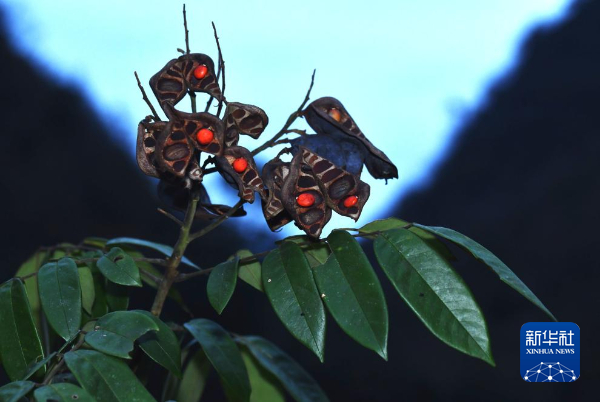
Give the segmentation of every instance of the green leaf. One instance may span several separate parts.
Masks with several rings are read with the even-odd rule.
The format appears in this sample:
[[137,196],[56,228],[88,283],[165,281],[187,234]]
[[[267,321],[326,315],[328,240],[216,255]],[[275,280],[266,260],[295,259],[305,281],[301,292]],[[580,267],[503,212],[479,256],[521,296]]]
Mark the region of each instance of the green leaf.
[[66,353],[64,358],[68,367],[82,387],[99,402],[110,401],[144,402],[149,401],[155,402],[155,400],[139,381],[127,365],[122,361],[92,350],[78,350]]
[[71,258],[63,258],[57,262],[51,262],[47,263],[39,270],[38,277],[38,286],[42,307],[50,325],[60,337],[67,341],[79,332],[81,324],[82,295],[79,280],[79,275],[76,263]]
[[[427,243],[429,247],[438,252],[441,256],[450,261],[456,260],[455,257],[447,246],[435,236],[427,231],[415,226],[410,226],[408,229]],[[412,224],[408,222],[397,218],[388,218],[386,219],[376,220],[358,229],[363,233],[376,232],[404,228]]]
[[246,350],[242,349],[241,353],[248,372],[251,387],[250,402],[261,402],[265,401],[274,402],[285,402],[285,398],[284,393],[279,382],[274,375],[258,364],[254,357]]
[[56,357],[57,352],[52,352],[47,356],[43,359],[33,364],[31,364],[28,368],[28,373],[21,379],[24,381],[28,380],[48,363],[55,355]]
[[90,315],[94,314],[92,310],[95,298],[95,287],[92,273],[90,268],[86,266],[78,268],[80,288],[81,286],[81,300],[82,308]]
[[138,343],[142,350],[153,360],[170,371],[181,379],[181,351],[177,337],[175,335],[168,325],[147,311],[135,310],[135,312],[142,314],[154,321],[155,325],[159,328],[157,332],[147,332],[138,339]]
[[105,284],[106,300],[110,311],[124,311],[128,309],[129,303],[129,287],[117,284],[113,282],[106,280]]
[[307,260],[312,268],[314,268],[325,263],[331,252],[328,246],[324,243],[313,239],[305,235],[299,235],[297,236],[292,236],[288,237],[282,241],[275,242],[278,244],[284,241],[291,241],[295,243],[300,244]]
[[316,282],[326,306],[340,327],[352,338],[365,347],[374,351],[387,361],[388,321],[387,307],[380,283],[372,267],[359,244],[351,235],[343,231],[334,231],[327,237],[332,253],[324,265],[315,268],[313,272]]
[[294,399],[300,402],[315,402],[328,401],[327,397],[323,391],[313,378],[297,363],[275,345],[263,338],[258,336],[247,336],[240,338],[240,340],[264,368],[275,376]]
[[374,244],[375,254],[384,271],[400,295],[426,326],[441,340],[458,350],[494,365],[490,346],[487,326],[483,315],[467,286],[446,260],[429,247],[427,243],[413,233],[405,229],[395,229],[379,235]]
[[263,262],[263,286],[267,296],[277,315],[289,331],[303,344],[315,353],[322,362],[324,358],[325,324],[325,311],[312,275],[310,267],[302,251],[298,245],[292,242],[284,242],[280,247],[267,255]]
[[[170,257],[173,253],[173,248],[170,246],[154,242],[134,238],[124,237],[112,239],[106,243],[106,246],[111,246],[121,244],[127,244],[136,246],[140,246],[150,248],[161,253],[166,256]],[[184,256],[181,260],[182,263],[197,269],[201,269],[200,267],[192,262]]]
[[211,272],[207,284],[207,296],[212,307],[213,307],[220,315],[228,303],[234,292],[237,283],[239,258],[235,257],[234,259],[226,261],[216,266]]
[[16,381],[0,387],[0,401],[5,402],[18,402],[34,388],[35,383],[28,381]]
[[116,247],[112,249],[97,262],[97,267],[107,279],[115,283],[126,286],[134,286],[141,287],[142,285],[140,278],[139,270],[132,258],[119,248]]
[[38,333],[32,318],[31,312],[24,286],[20,280],[13,279],[0,285],[0,353],[5,370],[11,380],[15,381],[20,379],[28,374],[29,368],[44,357],[42,347]]
[[108,240],[106,238],[96,237],[88,237],[83,240],[83,245],[94,247],[100,249],[104,249]]
[[183,375],[182,379],[179,385],[176,400],[178,402],[199,402],[206,386],[207,378],[211,368],[211,365],[203,350],[199,349],[186,366]]
[[100,274],[93,274],[95,299],[92,309],[92,318],[98,318],[108,313],[108,306],[106,296],[106,280],[104,276]]
[[[37,278],[36,276],[32,276],[23,280],[25,286],[28,299],[31,308],[33,320],[39,333],[41,331],[41,305],[39,297]],[[48,252],[42,250],[37,252],[21,265],[14,277],[22,277],[37,272],[43,264],[48,258]]]
[[[244,263],[239,263],[239,267],[238,274],[239,278],[247,283],[256,289],[263,292],[262,280],[261,271],[261,265],[259,261],[255,259],[255,261]],[[236,255],[240,260],[249,257],[254,255],[250,250],[242,249],[237,252]]]
[[72,402],[76,400],[78,402],[96,402],[96,400],[85,390],[73,384],[67,383],[58,383],[44,386],[35,390],[34,395],[36,402]]
[[195,319],[183,325],[200,344],[209,360],[219,375],[224,386],[226,393],[231,400],[238,401],[248,401],[250,394],[250,384],[247,372],[239,350],[234,342],[226,331],[219,325],[209,320],[203,319]]
[[134,311],[118,311],[106,315],[100,318],[96,323],[94,331],[88,332],[85,336],[85,342],[98,351],[111,355],[127,359],[131,358],[128,353],[134,349],[134,341],[149,331],[158,331],[159,328],[152,319],[141,313]]
[[502,261],[483,246],[466,236],[451,229],[440,227],[432,227],[414,223],[416,227],[420,228],[451,241],[465,249],[477,259],[481,261],[495,272],[500,278],[504,282],[534,304],[555,321],[557,321],[553,315],[537,297]]

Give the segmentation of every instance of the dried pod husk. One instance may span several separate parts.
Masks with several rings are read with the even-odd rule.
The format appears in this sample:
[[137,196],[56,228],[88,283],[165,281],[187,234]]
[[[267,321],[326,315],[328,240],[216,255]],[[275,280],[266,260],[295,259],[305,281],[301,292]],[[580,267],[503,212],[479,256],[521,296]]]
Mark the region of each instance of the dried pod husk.
[[275,158],[263,166],[262,177],[266,188],[265,195],[262,200],[262,208],[264,216],[269,227],[272,231],[276,231],[294,219],[291,216],[284,208],[281,193],[283,184],[289,173],[289,163],[283,162],[279,158]]
[[[255,198],[254,192],[258,192],[262,198],[266,195],[263,182],[260,176],[253,157],[250,151],[243,147],[239,146],[227,147],[221,156],[216,157],[215,164],[219,172],[224,178],[233,188],[237,188],[239,197],[249,203],[253,203]],[[241,162],[245,162],[245,166],[243,170],[237,171],[236,168],[240,165],[244,166]]]
[[149,176],[159,178],[160,174],[155,165],[155,153],[158,135],[164,130],[167,122],[152,122],[148,118],[141,121],[138,125],[138,129],[136,149],[136,159],[139,167],[143,173]]
[[350,115],[341,103],[337,99],[330,97],[325,97],[315,100],[302,112],[308,123],[317,133],[339,138],[350,138],[354,139],[363,145],[364,158],[366,167],[374,178],[381,179],[389,179],[398,177],[398,172],[396,167],[385,154],[370,142],[358,127]]
[[329,207],[339,214],[354,219],[355,221],[359,219],[362,210],[370,195],[370,186],[360,180],[359,175],[354,175],[336,166],[328,160],[305,148],[301,147],[300,150],[304,163],[310,167],[323,194]]
[[[181,212],[185,212],[191,196],[190,189],[186,188],[184,182],[169,182],[162,179],[158,185],[158,194],[159,198],[167,208],[176,210]],[[199,220],[211,220],[227,213],[232,208],[226,205],[212,203],[204,185],[200,185],[194,188],[196,188],[200,196],[194,219]],[[235,217],[247,215],[243,208],[239,208],[232,216]]]
[[182,130],[182,128],[178,121],[171,120],[167,124],[157,139],[154,153],[156,164],[159,170],[169,173],[179,178],[185,177],[187,168],[192,159],[197,159],[197,155],[187,136]]
[[[288,213],[293,217],[295,224],[309,236],[318,239],[324,227],[331,218],[331,210],[328,206],[325,198],[310,167],[303,162],[303,153],[299,153],[291,160],[289,173],[284,182],[281,191],[283,204]],[[306,197],[312,199],[312,203],[308,205],[302,203],[302,197]]]
[[354,139],[348,136],[340,138],[323,134],[314,134],[310,135],[303,135],[291,141],[291,151],[292,155],[296,155],[302,147],[310,150],[328,160],[335,165],[355,175],[360,176],[364,163],[364,146]]
[[[176,59],[170,61],[156,74],[150,79],[150,85],[162,108],[167,104],[176,105],[185,95],[189,87],[190,91],[207,93],[219,100],[223,99],[217,80],[212,59],[208,56],[204,54],[195,53],[182,56]],[[200,66],[205,66],[207,70],[204,77],[198,78],[194,75],[194,71]]]
[[267,114],[260,108],[256,106],[234,102],[229,102],[224,116],[225,128],[225,140],[226,146],[234,146],[238,144],[240,134],[244,134],[256,139],[262,134],[269,122]]
[[[195,113],[188,113],[176,110],[173,106],[169,105],[165,107],[165,111],[170,121],[172,131],[180,131],[186,135],[189,141],[197,150],[214,155],[221,155],[224,148],[224,125],[222,121],[212,114],[203,112]],[[198,139],[198,134],[202,129],[207,129],[211,131],[213,136],[211,141],[203,144]]]

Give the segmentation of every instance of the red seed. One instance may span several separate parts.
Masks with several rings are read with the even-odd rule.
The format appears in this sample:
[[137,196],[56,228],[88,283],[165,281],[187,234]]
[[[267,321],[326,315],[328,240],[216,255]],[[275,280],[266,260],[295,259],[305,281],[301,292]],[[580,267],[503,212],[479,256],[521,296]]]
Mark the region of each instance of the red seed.
[[315,201],[315,196],[309,193],[303,193],[298,196],[296,200],[298,205],[302,207],[309,207],[313,205]]
[[348,196],[344,201],[343,205],[345,206],[343,207],[349,208],[357,204],[358,202],[358,197],[356,196]]
[[237,158],[233,163],[233,168],[237,173],[241,173],[245,171],[248,165],[248,162],[243,158]]
[[196,79],[203,79],[208,73],[208,68],[204,65],[199,65],[199,66],[195,68],[193,74]]
[[197,137],[197,141],[202,145],[206,145],[212,142],[212,141],[214,137],[214,133],[210,130],[206,128],[204,128],[199,130],[196,137]]
[[335,121],[340,122],[342,117],[340,112],[337,108],[333,108],[328,111],[329,116],[335,120]]

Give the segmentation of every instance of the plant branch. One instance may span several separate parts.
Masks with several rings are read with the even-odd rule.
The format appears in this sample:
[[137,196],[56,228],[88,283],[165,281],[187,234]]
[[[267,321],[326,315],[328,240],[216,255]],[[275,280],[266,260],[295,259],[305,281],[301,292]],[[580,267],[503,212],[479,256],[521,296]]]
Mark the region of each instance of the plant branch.
[[190,198],[183,223],[180,229],[179,237],[173,249],[173,253],[168,259],[167,268],[162,278],[157,281],[158,289],[151,310],[152,314],[158,317],[162,311],[166,299],[173,283],[178,274],[178,268],[185,251],[190,241],[190,232],[193,222],[199,200],[199,193],[196,189],[192,189]]
[[[221,92],[223,99],[219,101],[217,113],[217,117],[220,117],[224,96],[226,84],[225,79],[225,66],[219,39],[216,28],[214,22],[212,22],[213,31],[218,51],[218,66],[216,78],[217,84],[222,74],[222,85]],[[205,112],[208,112],[214,98],[211,96],[207,102]]]
[[159,208],[157,208],[158,212],[164,215],[175,222],[179,227],[183,226],[183,222],[170,213],[163,209]]
[[186,7],[184,3],[183,6],[183,18],[184,22],[185,38],[186,50],[186,54],[188,54],[190,53],[189,42],[189,31],[187,26]]
[[244,200],[239,200],[232,208],[218,218],[213,222],[204,228],[190,235],[190,242],[196,239],[205,235],[213,230],[222,224],[226,220],[239,210],[245,202]]
[[289,116],[286,122],[280,131],[277,133],[268,141],[251,152],[253,156],[254,156],[267,149],[271,147],[284,135],[288,132],[293,132],[289,130],[290,127],[298,117],[302,115],[302,111],[306,104],[310,98],[310,94],[313,87],[316,70],[313,70],[313,72],[310,85],[305,97],[299,108]]
[[[48,385],[56,374],[61,370],[65,363],[64,357],[61,353],[60,359],[46,375],[43,381],[42,385]],[[85,341],[85,337],[81,336],[77,343],[71,348],[71,351],[75,351],[79,349],[83,345]],[[61,352],[62,350],[64,348],[61,348]]]
[[137,71],[134,71],[134,74],[137,81],[138,86],[142,94],[143,99],[149,107],[152,113],[155,120],[156,121],[161,121],[161,120],[154,107],[148,97],[140,81]]

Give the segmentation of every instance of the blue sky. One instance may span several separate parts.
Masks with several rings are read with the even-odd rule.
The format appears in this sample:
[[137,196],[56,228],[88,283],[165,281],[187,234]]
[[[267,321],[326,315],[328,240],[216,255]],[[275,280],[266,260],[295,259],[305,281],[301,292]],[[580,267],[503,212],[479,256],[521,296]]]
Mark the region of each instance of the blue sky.
[[[312,97],[333,96],[342,101],[366,135],[397,164],[401,177],[387,184],[371,179],[366,170],[362,178],[371,185],[372,196],[358,225],[385,216],[398,198],[413,186],[423,183],[451,140],[465,113],[476,108],[484,99],[487,88],[513,65],[521,41],[532,27],[553,22],[563,14],[570,1],[562,0],[347,1],[321,1],[305,0],[301,2],[229,0],[211,2],[191,0],[187,3],[191,50],[217,57],[210,22],[216,22],[226,63],[228,100],[255,104],[266,110],[271,121],[262,138],[268,138],[278,130],[303,99],[313,68],[318,69]],[[149,113],[136,87],[133,71],[137,70],[144,83],[170,59],[178,56],[177,47],[184,48],[180,2],[147,0],[87,2],[71,0],[38,1],[30,0],[4,0],[11,25],[11,33],[21,51],[33,59],[42,69],[51,71],[57,81],[78,87],[91,99],[98,111],[118,128],[119,142],[130,152],[132,164],[137,122]],[[234,202],[234,191],[215,184],[213,201]],[[259,207],[253,206],[245,222],[266,228],[259,217]],[[327,228],[354,226],[350,219],[338,217]],[[257,160],[261,165],[274,155],[274,151]],[[263,142],[247,141],[242,144],[252,148]],[[304,121],[298,121],[296,128],[306,128]],[[208,185],[219,179],[214,174]],[[285,234],[296,233],[291,227]]]

